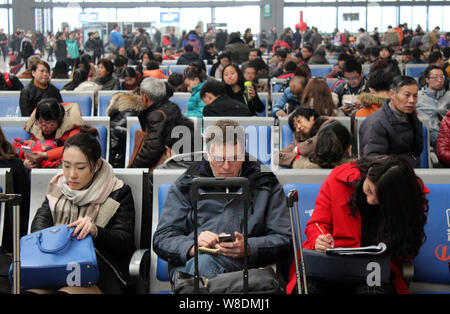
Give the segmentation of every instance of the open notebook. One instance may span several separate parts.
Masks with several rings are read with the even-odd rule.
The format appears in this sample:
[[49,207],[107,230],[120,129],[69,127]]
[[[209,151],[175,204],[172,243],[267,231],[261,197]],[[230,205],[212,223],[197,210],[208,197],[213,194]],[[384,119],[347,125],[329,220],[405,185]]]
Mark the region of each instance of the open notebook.
[[386,251],[387,247],[385,243],[381,242],[377,245],[363,247],[351,248],[330,248],[326,250],[326,254],[335,255],[380,255],[384,253]]

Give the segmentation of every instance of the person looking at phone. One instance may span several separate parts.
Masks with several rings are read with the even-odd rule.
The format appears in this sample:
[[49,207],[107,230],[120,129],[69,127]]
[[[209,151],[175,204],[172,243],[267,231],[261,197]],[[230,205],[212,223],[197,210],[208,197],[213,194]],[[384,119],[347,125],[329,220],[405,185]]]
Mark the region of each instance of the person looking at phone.
[[[153,249],[158,256],[169,263],[169,273],[172,280],[176,270],[194,274],[194,232],[191,191],[192,182],[195,177],[212,177],[219,178],[242,177],[248,178],[251,197],[248,222],[248,244],[249,254],[248,258],[249,268],[265,266],[290,256],[292,250],[289,216],[283,189],[275,175],[259,161],[245,152],[245,130],[233,120],[219,120],[216,124],[205,130],[206,148],[207,152],[202,161],[197,161],[170,187],[153,240]],[[217,254],[199,254],[199,275],[226,273],[243,269],[244,265],[243,208],[242,200],[200,200],[197,205],[198,211],[198,246],[211,249]],[[232,236],[232,242],[220,240],[226,233]],[[202,192],[223,190],[212,186]]]
[[[350,115],[355,108],[349,104],[350,103],[354,103],[358,95],[364,92],[369,92],[368,82],[363,73],[361,64],[356,61],[355,59],[351,58],[344,63],[343,70],[344,79],[339,81],[333,86],[332,91],[332,95],[334,104],[343,111],[346,115]],[[345,102],[349,102],[346,105]]]
[[[16,139],[13,144],[19,151],[19,157],[24,160],[24,164],[28,169],[39,168],[56,168],[61,166],[61,160],[65,142],[72,136],[80,132],[80,127],[84,124],[78,104],[74,103],[59,103],[57,99],[51,98],[45,98],[38,103],[37,107],[33,112],[25,125],[25,131],[31,134],[31,139],[24,141],[20,139]],[[23,151],[22,145],[31,147],[27,151]]]

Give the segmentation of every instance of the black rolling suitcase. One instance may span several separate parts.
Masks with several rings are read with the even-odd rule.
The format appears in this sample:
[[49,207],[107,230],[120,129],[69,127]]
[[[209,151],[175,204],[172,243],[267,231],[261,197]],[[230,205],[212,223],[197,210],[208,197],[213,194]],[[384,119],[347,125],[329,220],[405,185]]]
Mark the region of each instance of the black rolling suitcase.
[[[197,178],[193,180],[192,189],[192,196],[194,220],[194,224],[195,270],[193,275],[178,271],[176,274],[172,289],[174,293],[179,294],[240,294],[238,293],[251,294],[255,293],[262,294],[267,293],[269,294],[280,293],[284,290],[280,283],[280,279],[271,266],[257,269],[248,269],[248,210],[250,202],[250,196],[248,184],[248,179],[243,177],[236,177],[234,178]],[[227,200],[236,199],[244,201],[243,234],[244,238],[244,270],[215,275],[211,275],[199,276],[198,263],[198,256],[199,252],[198,241],[198,231],[197,224],[198,212],[197,205],[198,201],[207,199],[225,199]],[[201,192],[200,189],[214,186],[226,188],[226,192]],[[242,188],[235,192],[230,192],[228,188]]]
[[6,286],[6,280],[8,277],[9,265],[7,265],[6,261],[11,261],[13,266],[13,279],[12,294],[20,294],[20,204],[22,200],[22,196],[17,194],[6,194],[0,193],[0,203],[5,203],[12,206],[13,210],[13,254],[12,261],[8,255],[6,255],[6,252],[3,252],[1,257],[2,269],[2,279],[5,279],[5,288]]

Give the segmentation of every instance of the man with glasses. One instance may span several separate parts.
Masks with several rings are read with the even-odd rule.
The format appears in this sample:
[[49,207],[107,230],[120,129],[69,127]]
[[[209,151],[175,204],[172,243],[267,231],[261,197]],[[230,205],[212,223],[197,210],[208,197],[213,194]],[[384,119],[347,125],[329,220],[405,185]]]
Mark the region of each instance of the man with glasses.
[[272,117],[282,117],[287,116],[300,106],[303,92],[308,82],[306,78],[302,76],[293,76],[289,83],[289,87],[284,91],[283,95],[276,103],[273,107],[272,112]]
[[344,63],[343,70],[344,79],[337,82],[332,89],[332,93],[333,101],[346,115],[350,115],[355,109],[359,109],[357,102],[357,98],[360,94],[365,92],[369,92],[368,82],[363,73],[361,64],[353,58],[351,58]]
[[430,145],[434,148],[436,147],[437,133],[438,135],[441,120],[445,117],[450,108],[450,92],[445,90],[445,76],[444,71],[441,67],[435,66],[430,66],[425,71],[425,75],[426,87],[420,91],[418,95],[417,110],[419,117],[423,117],[429,119]]
[[[289,257],[291,250],[291,234],[289,222],[289,215],[286,205],[283,189],[275,175],[267,167],[245,152],[245,130],[233,120],[219,120],[216,124],[205,130],[206,154],[202,160],[195,163],[170,187],[154,237],[153,247],[156,254],[169,263],[170,278],[174,278],[175,271],[179,270],[192,274],[194,273],[194,233],[191,191],[193,179],[197,177],[214,177],[218,178],[237,177],[248,177],[251,198],[249,211],[248,228],[249,268],[264,266]],[[243,200],[200,200],[198,204],[198,246],[215,251],[211,254],[199,254],[199,274],[203,275],[224,273],[243,269],[244,240],[243,235]],[[219,242],[220,234],[228,234],[232,236],[231,242]],[[226,192],[228,188],[211,187],[208,191],[219,191]]]

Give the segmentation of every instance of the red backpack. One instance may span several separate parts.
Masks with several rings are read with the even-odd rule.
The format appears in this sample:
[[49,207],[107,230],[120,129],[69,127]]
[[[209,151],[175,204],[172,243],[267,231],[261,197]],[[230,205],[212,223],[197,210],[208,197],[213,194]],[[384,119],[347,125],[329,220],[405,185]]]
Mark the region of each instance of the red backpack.
[[3,76],[6,84],[9,88],[11,88],[13,87],[13,84],[10,79],[9,73],[5,72],[4,74],[3,72]]

